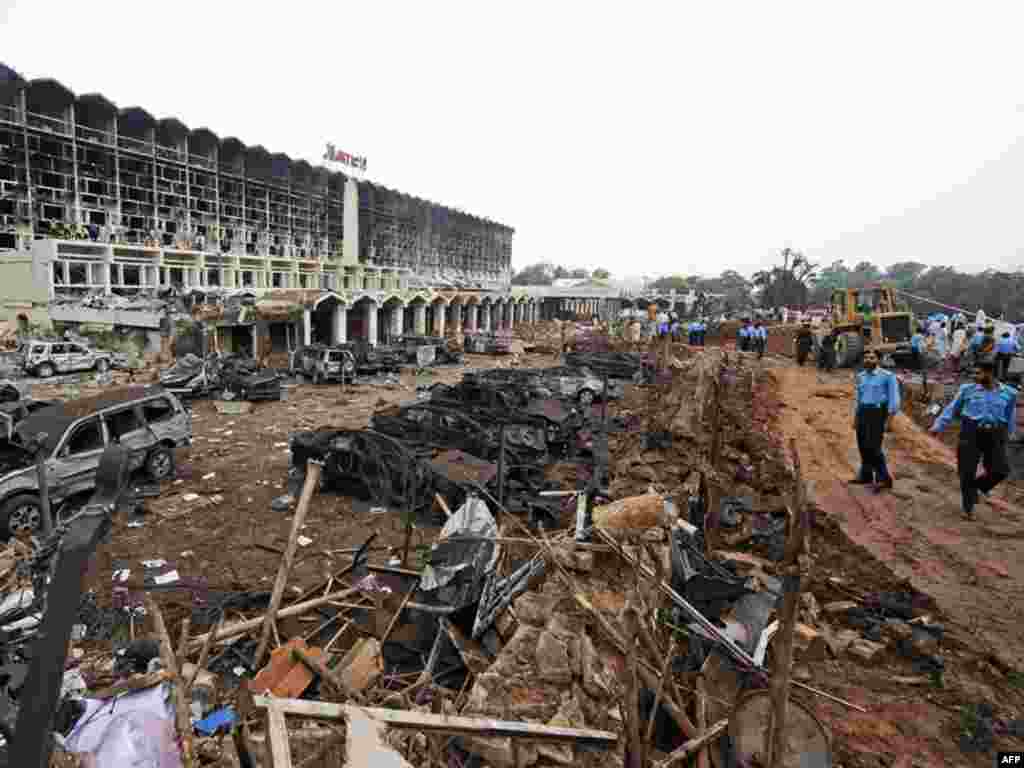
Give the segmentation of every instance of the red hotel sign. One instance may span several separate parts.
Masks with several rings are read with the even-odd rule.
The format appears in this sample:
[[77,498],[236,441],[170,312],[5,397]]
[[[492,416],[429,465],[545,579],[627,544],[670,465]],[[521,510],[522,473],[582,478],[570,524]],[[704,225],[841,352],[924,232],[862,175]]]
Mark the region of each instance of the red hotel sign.
[[333,144],[327,142],[326,151],[323,158],[328,161],[340,163],[365,172],[367,168],[367,160],[365,157],[355,156],[345,152],[337,150]]

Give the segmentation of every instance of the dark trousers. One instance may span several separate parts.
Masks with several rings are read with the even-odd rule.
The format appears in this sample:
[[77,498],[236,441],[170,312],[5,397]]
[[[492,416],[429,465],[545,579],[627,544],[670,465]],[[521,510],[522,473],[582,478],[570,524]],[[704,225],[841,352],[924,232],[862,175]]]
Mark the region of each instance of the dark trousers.
[[1005,381],[1007,376],[1012,356],[1007,353],[997,353],[995,357],[996,368],[995,369],[995,374],[998,379]]
[[887,407],[863,406],[857,410],[856,427],[857,441],[861,459],[860,479],[870,482],[877,481],[881,482],[890,479],[882,446],[888,412]]
[[697,331],[697,346],[704,346],[705,342],[705,331]]
[[805,344],[798,344],[796,350],[796,358],[799,365],[803,366],[810,352],[811,346],[809,343]]
[[754,343],[754,349],[757,353],[759,358],[763,357],[765,351],[766,345],[766,340],[762,339],[755,339],[753,343]]
[[697,341],[698,335],[696,331],[688,331],[688,344],[692,346],[697,345]]
[[739,351],[748,351],[750,341],[749,337],[738,337],[738,347]]
[[[971,512],[977,501],[979,491],[987,493],[1009,476],[1009,466],[1007,454],[1007,428],[1001,425],[993,428],[983,428],[971,419],[962,419],[957,454],[962,496],[962,504],[965,512]],[[977,468],[980,459],[985,472],[981,477],[977,477]]]

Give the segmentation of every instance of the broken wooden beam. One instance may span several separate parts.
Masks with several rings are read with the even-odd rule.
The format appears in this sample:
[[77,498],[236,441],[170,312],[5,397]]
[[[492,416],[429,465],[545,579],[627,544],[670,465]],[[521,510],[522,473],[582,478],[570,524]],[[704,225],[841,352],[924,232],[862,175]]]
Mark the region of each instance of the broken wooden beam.
[[292,768],[291,750],[284,710],[278,706],[275,699],[270,699],[266,706],[265,723],[267,738],[267,748],[270,764],[274,768]]
[[600,730],[565,728],[523,722],[415,712],[340,704],[299,699],[282,699],[253,695],[253,704],[258,708],[266,708],[272,704],[280,713],[318,720],[344,720],[352,710],[390,728],[456,735],[467,735],[498,738],[507,737],[535,740],[570,742],[583,746],[609,746],[616,743],[618,736],[614,733]]
[[339,695],[348,696],[350,692],[340,679],[319,659],[307,653],[302,648],[292,648],[292,658],[297,662],[301,663],[309,669],[309,671],[316,675]]
[[[263,626],[264,617],[259,617],[254,619],[236,623],[222,627],[218,630],[193,637],[189,643],[189,649],[194,650],[201,647],[206,641],[210,634],[214,635],[213,640],[217,641],[232,638]],[[357,588],[351,588],[293,605],[278,611],[277,618],[286,618],[299,615],[335,601],[343,599],[359,592]]]
[[310,459],[307,463],[306,478],[293,519],[288,542],[277,573],[268,610],[264,617],[261,635],[253,660],[254,669],[260,668],[276,623],[278,610],[289,578],[297,547],[297,540],[308,510],[310,502],[319,482],[323,463]]
[[177,661],[161,611],[153,598],[147,594],[145,600],[147,612],[152,616],[156,633],[159,640],[160,657],[164,668],[176,684],[174,688],[174,703],[176,730],[181,743],[182,762],[183,768],[190,768],[194,765],[193,730],[191,722],[188,697],[178,669]]

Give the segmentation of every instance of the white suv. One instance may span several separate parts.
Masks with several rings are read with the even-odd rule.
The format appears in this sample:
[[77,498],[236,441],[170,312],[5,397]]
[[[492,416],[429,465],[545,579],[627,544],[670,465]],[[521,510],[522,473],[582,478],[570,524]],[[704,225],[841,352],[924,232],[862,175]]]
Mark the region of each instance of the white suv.
[[76,342],[66,342],[31,341],[26,344],[23,366],[27,373],[47,379],[57,373],[68,373],[93,370],[102,374],[111,368],[112,358],[110,353],[90,349]]

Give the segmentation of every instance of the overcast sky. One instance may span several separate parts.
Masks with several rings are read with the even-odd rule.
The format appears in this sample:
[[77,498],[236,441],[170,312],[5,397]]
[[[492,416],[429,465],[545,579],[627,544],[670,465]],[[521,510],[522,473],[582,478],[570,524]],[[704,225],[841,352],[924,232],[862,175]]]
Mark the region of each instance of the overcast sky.
[[871,260],[882,265],[910,259],[971,269],[1024,266],[1024,2],[631,2],[471,2],[251,3],[180,0],[172,3],[0,0],[0,59],[26,77],[54,77],[78,93],[100,91],[120,106],[134,105],[295,157],[317,162],[327,141],[368,159],[370,180],[510,224],[517,232],[513,249],[515,267],[545,259],[574,266],[603,266],[618,274],[750,272],[770,264],[777,249],[788,244],[823,262]]

